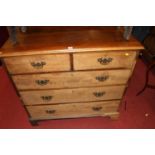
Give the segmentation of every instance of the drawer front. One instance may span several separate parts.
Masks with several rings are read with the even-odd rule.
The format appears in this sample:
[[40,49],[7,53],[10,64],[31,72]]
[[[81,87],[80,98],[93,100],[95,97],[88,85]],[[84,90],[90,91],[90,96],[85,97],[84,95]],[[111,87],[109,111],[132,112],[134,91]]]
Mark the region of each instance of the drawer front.
[[81,103],[77,103],[63,104],[53,105],[35,106],[26,106],[27,109],[30,114],[31,118],[31,119],[36,120],[46,119],[50,119],[69,118],[80,117],[99,116],[105,116],[111,113],[116,113],[118,109],[120,101],[108,101],[106,102],[99,102]]
[[136,57],[136,52],[121,52],[115,51],[117,52],[106,52],[88,53],[84,53],[78,54],[80,53],[74,54],[73,55],[74,65],[74,69],[76,70],[97,69],[120,68],[131,68],[134,60]]
[[58,103],[78,102],[97,101],[105,100],[120,99],[122,98],[125,87],[126,86],[108,86],[104,87],[100,87],[86,88],[68,89],[49,90],[31,91],[20,91],[20,94],[23,100],[25,105],[45,104]]
[[45,72],[58,71],[66,71],[70,70],[70,64],[69,55],[65,54],[58,54],[54,55],[44,55],[28,56],[14,57],[4,58],[4,60],[10,74],[14,74],[29,73]]
[[18,75],[12,76],[14,81],[16,85],[19,90],[34,89],[43,89],[62,88],[66,88],[83,87],[108,85],[121,84],[126,84],[129,77],[131,71],[129,70],[105,70],[103,71],[94,71],[76,72],[56,73],[44,74],[40,74],[22,75]]

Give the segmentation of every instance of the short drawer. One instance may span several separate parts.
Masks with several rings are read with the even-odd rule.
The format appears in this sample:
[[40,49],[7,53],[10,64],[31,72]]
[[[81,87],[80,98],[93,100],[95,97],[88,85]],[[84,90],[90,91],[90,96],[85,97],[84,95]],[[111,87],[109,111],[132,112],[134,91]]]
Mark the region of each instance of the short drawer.
[[16,75],[12,76],[14,82],[19,90],[25,90],[44,89],[63,88],[69,88],[97,86],[111,85],[118,84],[126,84],[127,82],[131,71],[127,69],[125,70],[112,70],[94,71],[90,71],[70,72],[53,73],[45,74],[41,74],[21,75]]
[[21,91],[19,92],[23,100],[25,105],[47,104],[62,103],[80,102],[95,101],[108,100],[117,99],[121,99],[123,95],[124,90],[126,86],[122,85],[123,86],[109,86],[101,87],[85,88],[67,89],[49,90],[31,91]]
[[51,119],[67,118],[82,117],[101,116],[105,116],[110,114],[111,113],[116,113],[118,109],[120,101],[116,101],[118,100],[114,101],[100,102],[80,103],[63,104],[53,105],[35,106],[26,106],[27,109],[30,115],[32,120]]
[[10,74],[14,74],[31,73],[45,72],[58,71],[66,71],[70,70],[70,62],[69,55],[65,54],[57,54],[53,55],[42,55],[28,56],[12,57],[4,58],[4,61]]
[[82,70],[101,69],[118,68],[131,68],[133,63],[136,56],[136,52],[121,52],[115,51],[117,52],[105,52],[87,53],[79,53],[73,54],[74,65],[74,69],[77,70]]

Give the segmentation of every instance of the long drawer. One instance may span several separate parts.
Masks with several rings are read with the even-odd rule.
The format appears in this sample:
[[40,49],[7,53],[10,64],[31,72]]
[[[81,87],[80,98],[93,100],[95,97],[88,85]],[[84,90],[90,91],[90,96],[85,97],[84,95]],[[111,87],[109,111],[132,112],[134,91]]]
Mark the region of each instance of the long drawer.
[[25,105],[47,104],[58,103],[80,102],[95,101],[108,100],[117,99],[121,99],[122,96],[125,88],[127,86],[123,85],[121,86],[109,86],[101,87],[85,88],[67,89],[49,90],[31,91],[21,91],[19,92],[23,100]]
[[88,70],[95,69],[101,69],[118,68],[131,68],[133,64],[134,60],[136,56],[136,52],[122,52],[116,51],[114,52],[105,52],[87,53],[79,53],[73,54],[74,68],[76,70],[85,70],[90,69]]
[[35,106],[26,106],[27,109],[30,115],[32,120],[51,119],[67,118],[82,117],[100,116],[104,116],[109,115],[115,113],[117,113],[117,111],[120,101],[116,101],[118,100],[114,101],[98,102],[80,103],[62,104],[55,105],[51,105]]
[[10,74],[15,74],[32,73],[46,72],[57,71],[69,71],[70,69],[70,58],[68,54],[56,54],[54,55],[42,55],[28,56],[12,57],[4,58],[5,63]]
[[102,71],[98,71],[72,72],[59,73],[41,74],[22,75],[18,75],[12,76],[14,82],[19,90],[42,89],[64,88],[84,87],[93,86],[102,86],[107,85],[122,84],[126,84],[129,77],[131,71],[129,70],[104,70]]

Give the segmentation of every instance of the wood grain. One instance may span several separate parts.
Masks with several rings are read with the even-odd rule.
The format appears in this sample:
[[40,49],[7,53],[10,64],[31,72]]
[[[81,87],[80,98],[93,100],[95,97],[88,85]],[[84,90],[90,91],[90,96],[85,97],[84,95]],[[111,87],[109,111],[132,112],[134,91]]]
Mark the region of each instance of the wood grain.
[[133,64],[133,60],[134,61],[136,56],[136,52],[129,52],[126,51],[122,52],[101,52],[87,53],[77,54],[73,54],[74,69],[77,70],[85,70],[90,69],[88,70],[95,69],[101,69],[118,68],[131,68]]
[[26,106],[27,109],[31,116],[31,120],[52,119],[69,118],[82,117],[107,116],[109,115],[113,116],[115,112],[117,115],[117,111],[119,106],[120,101],[116,101],[118,100],[114,101],[107,101],[97,102],[81,103],[63,104],[53,105],[35,106]]
[[109,70],[95,71],[91,71],[67,72],[56,73],[40,74],[20,75],[16,75],[12,76],[12,78],[18,90],[26,90],[45,89],[64,88],[73,88],[82,87],[101,86],[109,85],[122,84],[126,84],[127,82],[131,71],[127,69],[125,70]]
[[121,99],[124,91],[125,90],[125,86],[121,85],[123,86],[108,86],[102,87],[84,88],[68,89],[50,90],[31,91],[20,91],[21,98],[23,99],[25,105],[47,104],[63,103],[80,102],[99,101],[104,100]]
[[12,57],[4,58],[4,61],[10,74],[14,74],[31,73],[50,72],[55,71],[69,71],[70,69],[70,60],[69,55],[65,54],[57,54],[53,55],[42,55],[30,56]]
[[30,120],[58,119],[65,118],[87,117],[98,116],[109,116],[113,119],[117,119],[119,116],[118,108],[125,90],[128,84],[128,80],[132,73],[136,62],[136,56],[139,50],[145,49],[134,37],[131,37],[129,41],[124,40],[123,36],[123,32],[119,30],[100,27],[96,28],[91,27],[85,28],[70,27],[66,29],[56,30],[50,30],[51,27],[45,28],[49,31],[47,32],[37,29],[35,33],[32,27],[25,34],[18,32],[17,37],[19,43],[13,46],[9,39],[0,50],[0,58],[2,58],[18,90],[19,95],[31,117]]
[[78,52],[99,51],[106,51],[129,50],[140,50],[145,48],[136,40],[132,36],[129,41],[124,40],[123,35],[124,34],[120,31],[115,30],[111,30],[107,28],[103,30],[95,28],[97,29],[91,28],[93,29],[77,30],[71,30],[67,29],[66,31],[55,31],[47,33],[39,32],[41,33],[30,33],[24,34],[18,33],[17,37],[19,38],[18,41],[19,42],[16,46],[12,46],[12,43],[8,40],[4,46],[0,49],[0,57],[15,56],[32,55],[58,53],[73,53]]

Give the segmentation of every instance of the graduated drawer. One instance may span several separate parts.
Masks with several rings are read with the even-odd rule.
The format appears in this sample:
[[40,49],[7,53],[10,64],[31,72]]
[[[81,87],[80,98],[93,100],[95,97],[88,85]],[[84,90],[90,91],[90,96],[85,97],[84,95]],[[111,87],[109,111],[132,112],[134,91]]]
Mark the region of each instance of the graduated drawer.
[[26,56],[12,57],[4,58],[5,63],[10,74],[14,74],[31,73],[45,72],[58,71],[66,71],[70,70],[70,62],[69,55],[65,54],[57,54],[53,55],[44,55]]
[[109,86],[101,87],[85,88],[67,89],[49,90],[31,91],[21,91],[19,92],[23,100],[25,105],[47,104],[58,103],[78,102],[92,101],[109,100],[116,99],[120,99],[122,98],[125,87],[125,86],[121,85],[123,86]]
[[116,113],[119,106],[120,101],[116,101],[98,102],[82,103],[58,104],[59,105],[52,105],[34,106],[26,106],[27,109],[30,115],[32,120],[51,119],[67,118],[82,117],[101,116],[105,116],[110,114],[111,113]]
[[80,70],[101,69],[118,68],[131,68],[134,60],[136,56],[136,52],[120,52],[117,51],[113,52],[104,52],[86,53],[79,53],[73,54],[74,65],[74,69],[76,70]]
[[107,85],[122,84],[126,84],[129,77],[131,71],[129,70],[106,70],[102,71],[90,71],[70,72],[57,73],[41,74],[22,75],[18,75],[12,76],[14,82],[19,90],[34,89],[43,89],[62,88],[70,88],[79,87],[98,86]]

